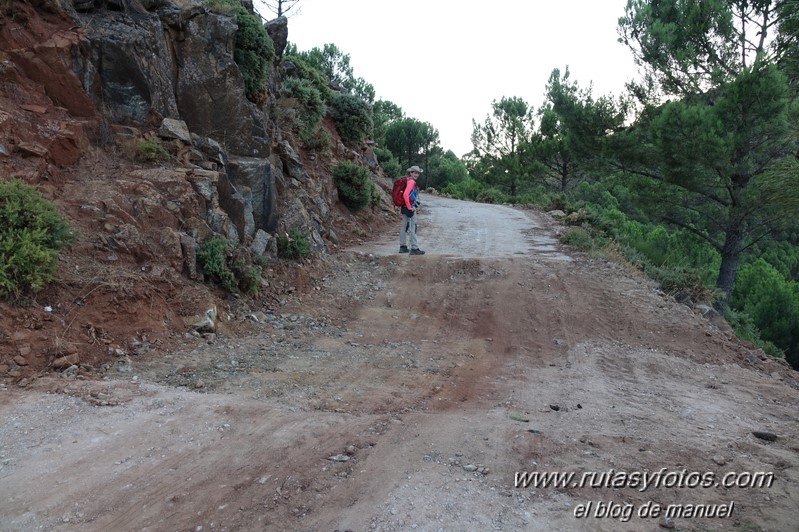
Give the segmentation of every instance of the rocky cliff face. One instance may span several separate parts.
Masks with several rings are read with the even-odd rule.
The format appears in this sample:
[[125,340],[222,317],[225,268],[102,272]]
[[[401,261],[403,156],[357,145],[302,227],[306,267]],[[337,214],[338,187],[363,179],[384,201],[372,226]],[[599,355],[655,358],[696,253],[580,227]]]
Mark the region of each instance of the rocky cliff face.
[[[215,234],[236,240],[250,253],[276,259],[276,235],[296,230],[305,235],[319,255],[352,238],[351,226],[377,227],[390,208],[353,217],[339,205],[328,168],[337,160],[348,159],[374,165],[374,155],[366,145],[353,149],[343,146],[328,119],[324,123],[335,142],[330,154],[307,153],[275,116],[281,107],[278,90],[284,74],[278,58],[270,67],[268,89],[257,104],[247,99],[242,75],[234,59],[236,19],[211,12],[196,1],[159,2],[150,12],[134,1],[10,0],[0,10],[0,175],[21,177],[55,201],[82,235],[77,246],[62,258],[61,283],[39,298],[60,302],[48,313],[8,308],[0,319],[0,355],[22,358],[7,367],[17,378],[28,369],[48,367],[56,357],[77,353],[99,364],[107,349],[124,350],[146,330],[151,338],[185,329],[181,318],[214,305],[212,296],[185,282],[198,279],[194,256],[197,244]],[[141,161],[137,149],[145,139],[163,147],[171,156],[155,163]],[[285,18],[266,24],[280,58],[288,34]],[[149,316],[136,316],[137,298],[149,290],[165,301],[154,303]],[[280,300],[278,275],[297,268],[275,262],[270,268],[272,298]],[[120,271],[134,272],[140,277],[120,293],[110,280],[124,278]],[[180,303],[172,296],[181,289],[193,293]],[[105,338],[98,344],[97,328],[104,330]],[[71,322],[57,316],[70,313]]]

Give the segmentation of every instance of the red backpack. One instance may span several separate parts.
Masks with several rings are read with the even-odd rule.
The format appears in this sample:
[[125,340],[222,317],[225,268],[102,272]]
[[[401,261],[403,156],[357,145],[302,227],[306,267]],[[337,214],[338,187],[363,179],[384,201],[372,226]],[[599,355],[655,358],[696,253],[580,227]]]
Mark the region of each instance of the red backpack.
[[392,192],[392,196],[393,202],[395,206],[401,206],[405,205],[404,194],[405,189],[407,185],[407,176],[397,178],[394,182]]

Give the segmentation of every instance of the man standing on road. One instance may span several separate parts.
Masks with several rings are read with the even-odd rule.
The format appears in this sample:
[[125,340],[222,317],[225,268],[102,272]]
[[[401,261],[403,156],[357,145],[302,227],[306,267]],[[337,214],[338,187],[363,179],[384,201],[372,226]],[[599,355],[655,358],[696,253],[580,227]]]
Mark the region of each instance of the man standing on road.
[[[418,248],[416,233],[416,210],[419,204],[418,197],[418,191],[416,187],[416,181],[422,172],[421,168],[417,166],[412,166],[406,170],[407,176],[407,182],[403,196],[405,204],[401,206],[401,211],[403,216],[400,234],[400,253],[408,253],[411,255],[423,255],[425,252]],[[410,250],[406,244],[406,238],[409,236],[410,242]]]

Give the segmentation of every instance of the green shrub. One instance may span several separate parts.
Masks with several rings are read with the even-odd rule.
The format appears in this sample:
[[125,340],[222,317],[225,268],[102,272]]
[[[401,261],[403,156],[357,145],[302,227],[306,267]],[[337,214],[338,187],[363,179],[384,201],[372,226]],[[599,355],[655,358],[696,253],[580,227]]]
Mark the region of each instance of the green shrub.
[[214,237],[201,244],[197,252],[197,261],[208,279],[220,285],[227,291],[231,293],[243,292],[248,295],[254,295],[259,291],[262,269],[262,264],[253,264],[260,259],[254,261],[244,248],[233,249],[227,240],[221,237]]
[[278,253],[281,257],[294,260],[307,256],[311,253],[310,246],[307,239],[304,234],[297,230],[293,230],[288,234],[284,233],[278,237]]
[[393,180],[401,176],[402,172],[402,167],[396,158],[392,158],[379,162],[382,168],[385,175]]
[[334,124],[343,142],[347,145],[353,145],[369,137],[372,133],[373,126],[371,108],[368,103],[357,97],[349,94],[337,94],[331,98],[330,105],[332,112]]
[[724,317],[733,329],[737,337],[750,342],[757,347],[761,349],[768,355],[774,358],[781,359],[786,359],[786,353],[771,342],[763,339],[762,334],[754,322],[753,317],[742,311],[737,311],[729,308],[724,311]]
[[16,298],[25,293],[39,291],[52,280],[56,269],[58,252],[74,243],[75,238],[71,227],[60,215],[53,204],[42,196],[35,188],[17,179],[13,179],[9,181],[0,180],[0,296]]
[[393,158],[394,156],[392,152],[388,149],[384,147],[378,147],[380,146],[374,148],[374,153],[378,160],[381,164]]
[[227,260],[228,244],[226,239],[219,237],[214,237],[203,243],[199,247],[197,253],[197,260],[205,275],[211,280],[218,283],[227,291],[233,293],[237,292],[237,284],[236,279],[233,273],[227,265]]
[[440,191],[443,193],[457,199],[463,199],[476,200],[485,186],[480,182],[468,176],[467,178],[457,183],[449,183]]
[[799,367],[799,284],[790,280],[786,280],[778,270],[761,258],[741,267],[736,278],[730,303],[733,308],[747,314],[760,332],[763,339],[770,341],[786,353],[789,363],[795,368]]
[[394,180],[402,174],[402,167],[397,159],[389,149],[382,147],[376,147],[374,150],[375,155],[386,176]]
[[368,206],[373,196],[374,184],[370,178],[371,174],[370,170],[366,167],[349,161],[341,161],[333,166],[332,171],[334,178],[334,182],[338,190],[340,200],[351,210],[356,212]]
[[567,245],[571,245],[583,251],[589,251],[594,248],[593,240],[589,231],[582,227],[570,227],[560,238],[560,242]]
[[238,282],[238,286],[246,295],[256,295],[260,287],[262,269],[261,265],[253,264],[245,255],[235,256],[231,264],[232,271]]
[[238,0],[205,0],[205,5],[215,12],[230,16],[235,16],[238,28],[236,34],[236,39],[234,51],[234,59],[240,70],[244,81],[246,95],[249,100],[258,103],[265,91],[269,66],[275,57],[274,45],[259,18],[251,14],[242,6]]
[[299,111],[297,117],[297,127],[299,131],[308,134],[318,129],[319,124],[324,116],[326,108],[322,94],[316,89],[311,81],[305,79],[289,78],[284,81],[281,88],[281,93],[283,97],[295,99],[299,105]]
[[664,292],[671,294],[676,294],[680,293],[688,295],[694,302],[712,302],[717,296],[714,290],[708,287],[704,281],[700,272],[694,268],[686,266],[667,266],[655,264],[646,259],[642,264],[643,270],[647,276],[657,281]]
[[549,199],[548,210],[560,210],[568,213],[569,207],[569,203],[567,198],[565,194],[561,193],[554,193],[550,195]]
[[294,46],[290,42],[283,56],[283,64],[290,63],[294,66],[295,74],[298,78],[309,81],[312,86],[321,94],[324,101],[329,101],[333,97],[333,92],[329,87],[326,75],[320,70],[311,64],[299,54],[293,52]]
[[380,192],[379,187],[373,184],[371,188],[372,192],[370,204],[371,207],[375,208],[379,207],[382,199],[382,196]]
[[537,205],[545,208],[550,205],[550,197],[541,191],[531,191],[523,193],[517,195],[514,201],[515,204],[524,205]]
[[311,130],[300,130],[300,139],[308,149],[319,154],[328,153],[332,147],[332,139],[329,133],[323,128],[318,128]]
[[494,204],[498,204],[507,203],[509,199],[507,195],[506,195],[498,189],[492,187],[486,188],[477,193],[475,200],[482,203]]
[[139,145],[137,158],[149,162],[156,162],[163,161],[169,158],[169,154],[166,150],[156,138],[150,138],[143,141]]

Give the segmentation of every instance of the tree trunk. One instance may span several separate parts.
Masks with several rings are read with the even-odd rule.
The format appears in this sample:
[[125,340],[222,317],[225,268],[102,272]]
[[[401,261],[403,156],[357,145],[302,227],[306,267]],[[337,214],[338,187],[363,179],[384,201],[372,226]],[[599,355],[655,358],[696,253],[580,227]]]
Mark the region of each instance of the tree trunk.
[[717,280],[716,287],[722,290],[724,294],[724,298],[722,304],[726,305],[729,301],[736,276],[741,250],[741,244],[743,240],[743,230],[740,222],[736,217],[728,223],[724,244],[721,250],[721,263]]

